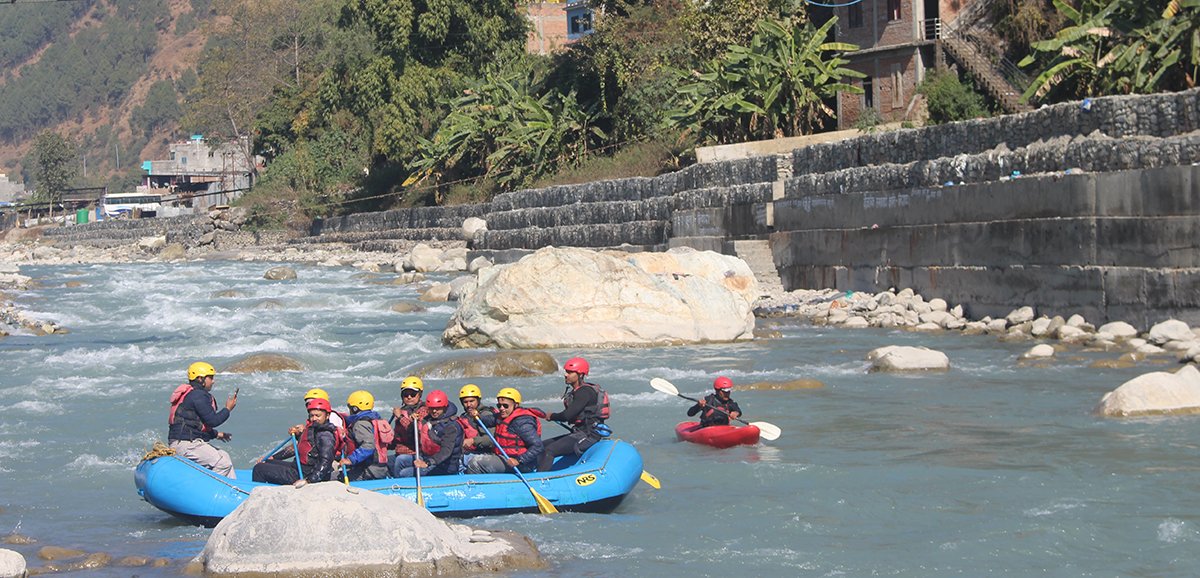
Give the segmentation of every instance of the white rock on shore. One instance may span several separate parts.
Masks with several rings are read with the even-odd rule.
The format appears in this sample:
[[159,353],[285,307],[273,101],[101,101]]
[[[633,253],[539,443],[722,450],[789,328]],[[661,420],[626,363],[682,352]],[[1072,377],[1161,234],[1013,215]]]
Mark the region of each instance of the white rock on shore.
[[244,573],[280,574],[329,572],[347,576],[372,573],[401,576],[484,573],[534,568],[543,564],[529,539],[510,533],[493,533],[444,522],[405,498],[366,491],[351,494],[342,483],[324,482],[297,489],[290,486],[256,488],[241,506],[215,527],[197,560],[207,575],[220,575]]

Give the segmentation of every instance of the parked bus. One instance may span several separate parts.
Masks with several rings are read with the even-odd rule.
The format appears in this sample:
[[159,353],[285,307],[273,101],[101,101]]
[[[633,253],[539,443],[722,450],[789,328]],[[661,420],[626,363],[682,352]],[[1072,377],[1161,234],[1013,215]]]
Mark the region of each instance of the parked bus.
[[140,192],[132,193],[113,193],[106,195],[103,199],[103,211],[105,216],[110,218],[127,217],[138,215],[142,217],[152,217],[157,215],[161,208],[163,195]]

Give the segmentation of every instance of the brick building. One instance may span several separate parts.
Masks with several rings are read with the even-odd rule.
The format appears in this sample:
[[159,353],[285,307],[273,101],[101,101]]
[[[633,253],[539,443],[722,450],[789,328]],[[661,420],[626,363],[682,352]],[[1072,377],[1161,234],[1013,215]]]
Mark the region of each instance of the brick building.
[[850,61],[849,67],[867,75],[865,79],[856,82],[864,91],[863,95],[840,94],[837,103],[839,128],[851,128],[867,108],[874,108],[884,122],[924,119],[925,113],[923,103],[915,89],[924,80],[927,68],[933,68],[938,60],[938,39],[942,37],[944,27],[951,25],[970,0],[861,0],[855,3],[831,9],[838,19],[835,29],[836,41],[857,44],[861,50],[845,55]]
[[593,12],[584,0],[552,0],[540,2],[522,2],[521,6],[530,22],[530,29],[526,51],[533,54],[549,54],[591,33],[593,29],[594,17]]

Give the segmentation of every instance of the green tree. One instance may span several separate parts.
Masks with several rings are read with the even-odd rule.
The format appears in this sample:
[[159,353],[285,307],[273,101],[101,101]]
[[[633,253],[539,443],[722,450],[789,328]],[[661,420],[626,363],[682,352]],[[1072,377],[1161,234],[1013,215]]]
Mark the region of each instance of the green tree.
[[935,124],[959,121],[988,116],[988,113],[983,96],[973,89],[971,85],[961,82],[958,76],[951,71],[933,72],[918,86],[917,91],[925,97],[930,121]]
[[142,105],[134,108],[131,114],[131,123],[135,129],[139,129],[147,137],[160,128],[173,125],[178,121],[181,115],[181,111],[173,83],[169,80],[164,79],[156,82],[151,86]]
[[33,148],[35,167],[36,188],[34,196],[35,202],[48,203],[50,208],[50,216],[53,217],[55,205],[61,202],[63,193],[75,175],[76,161],[76,147],[67,139],[58,133],[48,130],[39,133],[34,142]]
[[790,21],[762,21],[749,46],[732,45],[720,58],[709,61],[704,71],[680,71],[676,103],[667,116],[669,125],[700,135],[706,141],[723,143],[809,134],[835,115],[825,102],[840,92],[861,93],[861,89],[845,82],[845,78],[863,78],[861,73],[845,67],[848,61],[840,56],[840,52],[858,50],[856,45],[824,41],[837,18],[832,18],[818,29],[807,23],[801,26],[792,25]]
[[1033,43],[1034,52],[1018,63],[1023,67],[1034,66],[1041,71],[1022,97],[1028,100],[1041,99],[1056,100],[1110,94],[1146,93],[1164,90],[1179,90],[1195,86],[1200,59],[1200,0],[1081,0],[1076,7],[1065,0],[1054,0],[1054,5],[1069,24],[1050,39]]

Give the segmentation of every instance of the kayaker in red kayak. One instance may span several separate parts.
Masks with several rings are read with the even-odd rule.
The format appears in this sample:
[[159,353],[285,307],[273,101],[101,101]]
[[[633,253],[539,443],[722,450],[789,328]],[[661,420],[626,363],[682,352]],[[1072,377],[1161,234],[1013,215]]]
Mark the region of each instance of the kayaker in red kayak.
[[733,382],[729,377],[720,376],[713,382],[714,393],[708,395],[688,409],[687,414],[690,418],[700,412],[700,427],[718,426],[725,426],[730,424],[731,418],[738,418],[741,414],[740,406],[731,397]]

